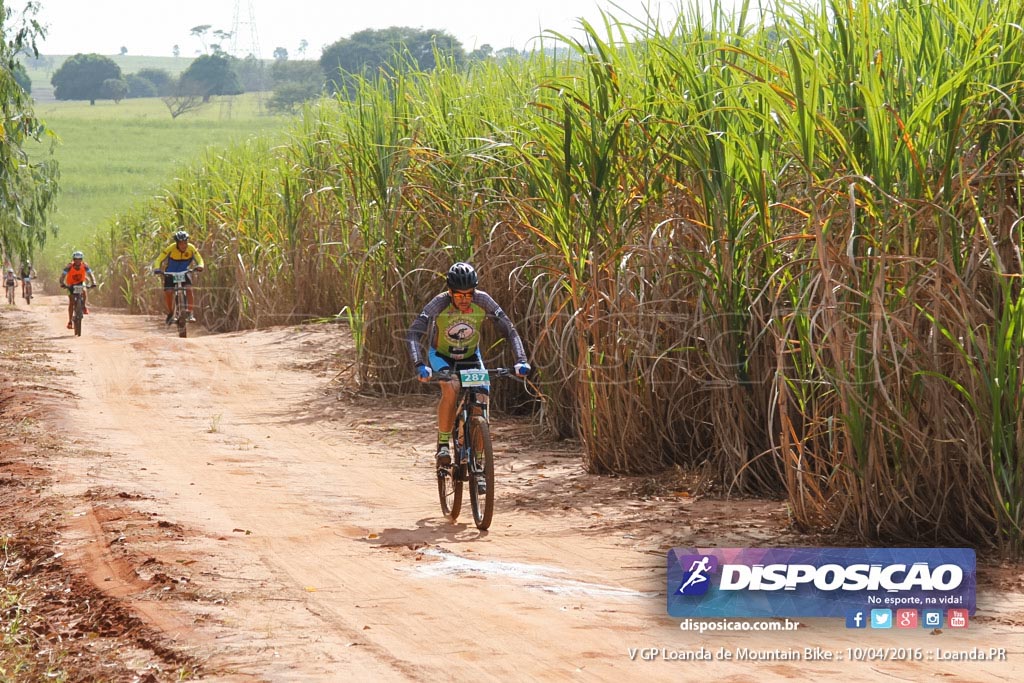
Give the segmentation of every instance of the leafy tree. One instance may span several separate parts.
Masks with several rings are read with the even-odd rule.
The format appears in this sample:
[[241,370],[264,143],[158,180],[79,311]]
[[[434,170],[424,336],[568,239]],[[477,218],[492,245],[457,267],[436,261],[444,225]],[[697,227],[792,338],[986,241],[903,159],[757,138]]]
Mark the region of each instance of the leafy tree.
[[468,61],[485,61],[493,56],[493,47],[489,44],[482,44],[480,47],[472,51],[468,56]]
[[155,84],[146,78],[136,74],[128,74],[125,78],[128,88],[126,97],[131,98],[142,98],[157,97],[159,93]]
[[276,85],[270,98],[267,102],[268,109],[273,112],[288,113],[295,113],[299,111],[303,103],[318,98],[323,91],[317,84],[297,82],[285,82]]
[[16,75],[20,67],[17,57],[23,51],[38,58],[35,39],[46,35],[44,29],[34,18],[38,6],[30,4],[12,28],[9,23],[14,13],[0,1],[0,108],[2,112],[0,135],[0,249],[10,257],[16,256],[23,260],[31,258],[36,248],[44,244],[47,236],[47,219],[58,191],[57,180],[59,175],[56,163],[51,157],[38,161],[30,161],[24,146],[31,140],[40,141],[48,132],[42,122],[35,117],[30,96],[18,81]]
[[199,39],[202,45],[202,53],[207,53],[208,51],[206,40],[206,33],[213,25],[205,24],[207,25],[198,25],[190,29],[190,34]]
[[245,59],[239,60],[233,57],[228,58],[236,75],[242,91],[249,92],[270,90],[266,63],[250,54]]
[[120,49],[120,55],[123,56],[127,55],[128,51],[127,47],[123,46]]
[[156,87],[156,95],[164,96],[172,93],[176,85],[175,80],[169,72],[163,69],[153,68],[142,68],[136,74],[138,77],[146,80]]
[[102,87],[102,94],[116,103],[118,103],[127,96],[129,87],[125,80],[118,78],[111,78],[104,81]]
[[205,104],[213,95],[233,95],[242,92],[238,78],[228,58],[222,55],[202,55],[193,61],[181,76],[179,83],[179,90],[181,94],[200,96]]
[[79,53],[67,59],[51,78],[51,83],[54,87],[54,94],[57,100],[89,100],[91,105],[95,105],[95,100],[103,96],[103,83],[108,79],[121,79],[121,68],[110,58],[95,53],[87,54]]
[[16,81],[23,89],[27,93],[31,93],[32,85],[31,79],[28,74],[24,66],[20,62],[14,64],[13,72],[13,76]]
[[512,59],[520,57],[520,52],[516,48],[510,47],[499,49],[495,54],[495,57],[502,60],[507,59]]
[[273,93],[268,103],[268,108],[273,111],[292,113],[296,112],[302,103],[321,96],[324,86],[324,77],[318,62],[310,60],[276,61],[270,67],[270,74],[273,84]]
[[444,31],[431,29],[425,30],[406,27],[392,27],[380,30],[368,29],[353,34],[326,47],[319,60],[329,88],[334,93],[344,88],[348,76],[371,77],[381,69],[392,69],[401,56],[411,60],[415,68],[425,71],[431,70],[436,66],[435,51],[453,59],[456,65],[465,63],[465,53],[460,41]]
[[[213,35],[220,41],[222,42],[230,40],[233,34],[232,32],[225,31],[221,29],[213,30]],[[215,43],[210,45],[211,54],[218,55],[216,54],[224,55],[228,54],[222,49],[221,43]]]
[[288,52],[286,48],[282,47],[276,47],[273,52],[273,57],[275,61],[286,61],[288,58]]
[[172,46],[172,55],[176,58],[180,56],[180,47],[177,43]]

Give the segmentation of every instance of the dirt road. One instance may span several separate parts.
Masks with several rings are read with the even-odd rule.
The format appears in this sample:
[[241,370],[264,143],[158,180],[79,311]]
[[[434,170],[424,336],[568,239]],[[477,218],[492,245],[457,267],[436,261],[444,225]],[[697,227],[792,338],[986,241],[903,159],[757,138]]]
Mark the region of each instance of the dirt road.
[[[675,546],[817,545],[786,529],[784,504],[770,501],[714,501],[651,480],[599,478],[583,474],[574,453],[552,444],[529,446],[529,426],[496,418],[497,504],[493,527],[485,534],[474,529],[467,509],[456,525],[440,517],[432,471],[432,397],[382,401],[345,395],[336,380],[350,346],[344,332],[328,327],[283,328],[266,331],[178,338],[157,318],[93,310],[79,339],[65,329],[64,299],[42,296],[30,309],[3,309],[5,320],[35,330],[53,350],[54,379],[69,394],[52,410],[51,428],[65,431],[70,447],[45,458],[53,493],[65,500],[62,551],[75,569],[162,634],[163,645],[193,660],[203,681],[448,680],[689,680],[874,679],[886,674],[901,680],[1013,680],[1024,653],[1024,600],[1020,594],[982,589],[978,614],[969,629],[957,632],[848,630],[840,619],[808,619],[795,632],[689,633],[665,613],[665,550]],[[848,661],[848,647],[923,648],[927,656],[975,648],[1006,647],[1009,661]],[[172,680],[179,674],[140,651],[137,665]],[[845,661],[807,661],[805,647],[837,652]],[[716,661],[673,661],[706,648]],[[743,648],[775,661],[735,661]],[[734,655],[728,662],[716,654],[723,648]]]

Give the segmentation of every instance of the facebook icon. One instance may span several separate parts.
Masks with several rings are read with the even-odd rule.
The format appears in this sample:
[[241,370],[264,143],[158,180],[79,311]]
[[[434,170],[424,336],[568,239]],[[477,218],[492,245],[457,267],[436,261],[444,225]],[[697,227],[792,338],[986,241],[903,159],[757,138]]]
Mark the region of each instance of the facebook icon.
[[846,620],[846,628],[867,628],[867,621],[864,610],[856,610],[847,613]]

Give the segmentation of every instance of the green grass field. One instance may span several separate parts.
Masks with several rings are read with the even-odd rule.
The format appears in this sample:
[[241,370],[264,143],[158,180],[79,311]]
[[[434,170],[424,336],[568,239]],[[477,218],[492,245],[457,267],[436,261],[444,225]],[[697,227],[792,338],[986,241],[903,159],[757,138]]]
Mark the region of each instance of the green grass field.
[[[94,232],[104,226],[111,217],[157,193],[174,177],[177,168],[200,158],[208,147],[224,147],[255,134],[283,131],[292,121],[291,117],[273,116],[265,113],[259,95],[251,93],[231,98],[219,98],[198,111],[172,119],[165,105],[158,98],[125,100],[118,104],[108,100],[98,100],[94,107],[85,102],[59,102],[37,103],[36,112],[60,138],[54,153],[61,167],[60,194],[52,221],[60,232],[35,259],[42,268],[55,267],[73,248],[85,248]],[[43,154],[44,146],[37,146],[29,152],[36,156]]]

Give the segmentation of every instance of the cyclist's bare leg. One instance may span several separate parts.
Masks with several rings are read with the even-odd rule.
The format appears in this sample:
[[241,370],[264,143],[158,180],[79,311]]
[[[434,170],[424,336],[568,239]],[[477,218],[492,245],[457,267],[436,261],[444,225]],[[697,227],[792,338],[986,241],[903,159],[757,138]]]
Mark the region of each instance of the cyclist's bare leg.
[[169,315],[173,314],[173,297],[174,295],[173,290],[165,289],[164,292],[165,304],[168,316]]
[[194,296],[193,291],[191,286],[186,288],[187,305],[187,309],[188,313],[192,314],[194,307]]
[[441,392],[441,398],[438,404],[438,431],[441,433],[450,433],[454,426],[458,389],[455,381],[446,381],[440,382]]

